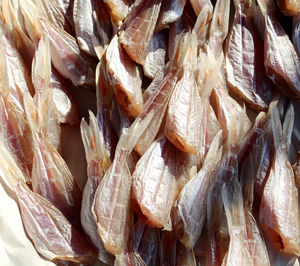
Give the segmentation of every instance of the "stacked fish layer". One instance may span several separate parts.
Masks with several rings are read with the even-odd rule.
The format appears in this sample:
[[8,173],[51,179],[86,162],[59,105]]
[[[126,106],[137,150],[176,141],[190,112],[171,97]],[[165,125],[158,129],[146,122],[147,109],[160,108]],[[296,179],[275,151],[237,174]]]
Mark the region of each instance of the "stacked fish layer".
[[[25,231],[38,253],[45,259],[60,264],[92,265],[97,260],[109,265],[247,265],[271,265],[274,254],[282,254],[296,265],[300,252],[300,162],[294,154],[300,151],[299,133],[294,125],[296,108],[300,99],[300,6],[298,1],[288,0],[172,0],[0,0],[0,61],[0,119],[0,180],[10,191],[18,204]],[[61,131],[61,124],[80,129],[87,165],[87,179],[82,192],[64,159]],[[88,123],[80,114],[81,98],[73,94],[78,89],[93,91],[96,112],[89,111]]]

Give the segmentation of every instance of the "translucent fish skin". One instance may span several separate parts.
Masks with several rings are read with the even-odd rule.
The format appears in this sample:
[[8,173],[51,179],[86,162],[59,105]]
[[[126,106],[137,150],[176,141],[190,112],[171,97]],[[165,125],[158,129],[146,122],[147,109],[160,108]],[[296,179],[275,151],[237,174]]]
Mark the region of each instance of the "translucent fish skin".
[[159,231],[146,225],[146,224],[138,220],[135,225],[134,228],[134,249],[140,256],[143,260],[146,265],[153,265],[153,266],[157,265],[159,256]]
[[25,230],[38,252],[43,256],[53,261],[61,262],[66,261],[88,264],[93,262],[96,258],[94,250],[90,246],[80,234],[63,215],[59,210],[54,207],[51,203],[35,193],[30,191],[25,185],[19,182],[15,188],[16,193],[21,214]]
[[128,56],[122,47],[118,42],[118,38],[119,37],[115,36],[107,49],[106,55],[107,65],[107,70],[109,75],[109,79],[112,86],[114,90],[117,101],[122,106],[129,116],[136,117],[143,111],[143,103],[141,87],[142,82],[140,73],[136,65]]
[[126,160],[127,158],[127,150],[121,149],[116,152],[115,158],[111,166],[105,174],[96,191],[93,207],[93,211],[97,220],[98,233],[103,242],[105,249],[115,255],[121,255],[125,250],[129,233],[128,223],[130,218],[130,204],[131,182],[131,175],[127,166]]
[[160,83],[156,90],[153,91],[146,101],[144,105],[144,110],[140,117],[142,120],[147,118],[151,114],[153,114],[152,121],[148,126],[147,129],[140,138],[137,143],[135,147],[135,151],[140,155],[144,154],[145,152],[154,140],[158,132],[167,108],[168,102],[178,79],[178,70],[174,68],[168,72]]
[[296,100],[300,98],[300,59],[291,41],[279,23],[276,19],[276,12],[273,0],[271,0],[268,2],[271,7],[268,7],[268,12],[264,11],[264,7],[262,3],[260,6],[265,17],[265,35],[264,48],[265,52],[264,57],[264,62],[266,69],[266,73],[270,79],[274,82],[283,93],[292,98]]
[[280,9],[285,15],[290,16],[298,15],[300,11],[300,5],[299,1],[295,0],[276,0],[277,4]]
[[275,153],[270,173],[264,189],[261,201],[259,213],[260,224],[263,229],[275,248],[285,254],[290,254],[299,256],[300,248],[300,229],[299,208],[298,193],[295,182],[294,173],[287,156],[287,141],[284,137],[280,120],[278,110],[274,109],[272,113],[272,124],[275,147]]
[[229,233],[230,235],[230,240],[228,250],[226,254],[222,263],[222,266],[229,265],[254,265],[250,253],[248,245],[247,245],[245,221],[243,203],[241,189],[237,180],[230,180],[228,184],[223,184],[222,191],[222,195],[224,207],[227,219]]
[[145,63],[146,58],[149,51],[151,38],[154,32],[156,22],[158,18],[161,4],[161,0],[145,0],[143,1],[138,1],[132,8],[126,20],[124,25],[124,29],[121,33],[120,37],[120,41],[125,50],[132,60],[142,65]]
[[176,85],[169,102],[165,128],[165,133],[169,140],[179,149],[185,152],[196,153],[199,148],[201,118],[198,112],[201,105],[201,101],[194,74],[194,69],[187,66],[183,68],[183,75]]
[[[137,163],[135,170],[132,176],[133,180],[132,189],[133,198],[139,206],[140,210],[146,218],[148,224],[154,227],[160,228],[164,228],[168,230],[173,226],[170,223],[170,213],[174,201],[176,190],[176,148],[164,137],[160,137],[150,146]],[[165,193],[167,189],[168,193]]]
[[264,73],[265,72],[263,64],[263,43],[254,25],[254,20],[251,16],[249,9],[245,3],[237,3],[235,6],[236,9],[234,21],[226,43],[226,62],[227,82],[236,94],[240,95],[251,107],[257,110],[263,110],[267,108],[273,97],[273,84]]
[[162,32],[158,32],[160,33],[154,33],[151,40],[150,45],[149,52],[146,58],[145,63],[143,66],[143,68],[145,76],[150,77],[148,78],[154,79],[155,75],[159,72],[162,72],[164,68],[166,61],[166,54],[167,40],[166,35]]
[[177,200],[176,211],[180,220],[182,224],[181,227],[177,225],[177,230],[179,230],[178,237],[182,243],[186,246],[187,249],[193,249],[201,233],[206,217],[207,200],[208,192],[209,188],[213,181],[213,178],[215,174],[216,166],[221,158],[222,150],[218,150],[218,142],[220,141],[221,133],[220,131],[218,135],[211,146],[210,151],[201,169],[183,188]]
[[114,260],[112,255],[107,252],[104,248],[101,238],[97,235],[97,226],[95,218],[93,214],[92,209],[95,193],[97,188],[110,164],[109,156],[105,149],[105,148],[98,125],[97,121],[94,115],[90,112],[90,125],[88,125],[83,119],[81,125],[81,134],[84,144],[87,162],[87,172],[88,178],[82,195],[81,212],[81,223],[83,228],[88,235],[95,246],[98,250],[98,259],[107,264],[112,264]]

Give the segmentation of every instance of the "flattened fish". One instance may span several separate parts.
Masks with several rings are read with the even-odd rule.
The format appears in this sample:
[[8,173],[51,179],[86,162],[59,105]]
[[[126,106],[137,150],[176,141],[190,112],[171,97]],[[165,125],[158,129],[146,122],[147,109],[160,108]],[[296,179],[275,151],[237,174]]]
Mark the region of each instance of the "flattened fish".
[[125,50],[132,60],[142,65],[145,63],[146,58],[149,51],[151,39],[153,35],[155,27],[157,21],[162,0],[140,0],[135,3],[130,12],[124,24],[124,29],[120,35],[120,41]]
[[143,111],[143,103],[141,85],[142,84],[141,75],[138,68],[134,62],[129,58],[125,51],[122,47],[118,42],[118,37],[119,36],[115,35],[107,49],[106,56],[106,61],[108,76],[112,87],[113,87],[116,98],[118,102],[128,114],[129,116],[136,117]]
[[[285,135],[286,131],[283,131],[278,112],[278,108],[274,108],[271,115],[275,149],[275,154],[272,165],[263,193],[259,212],[260,224],[276,249],[285,254],[293,254],[299,257],[300,245],[300,227],[299,210],[298,193],[295,182],[294,173],[288,158],[287,156],[289,139],[291,137]],[[290,125],[287,127],[293,127],[293,107],[290,105],[288,113],[292,113],[284,123]]]
[[226,51],[226,62],[227,82],[234,92],[240,96],[253,108],[257,110],[262,110],[267,109],[270,102],[273,96],[273,83],[266,77],[263,62],[263,43],[254,25],[254,20],[251,13],[251,1],[235,1],[235,16],[233,24],[227,40]]
[[126,18],[128,14],[130,2],[129,0],[102,0],[107,6],[109,12],[113,22],[118,26]]
[[146,223],[152,226],[169,230],[172,228],[170,213],[175,199],[176,191],[176,176],[177,178],[176,167],[177,159],[175,147],[168,141],[166,137],[162,136],[154,142],[152,144],[145,152],[136,165],[135,170],[132,176],[133,180],[132,189],[133,198],[138,205],[142,213],[145,217]]

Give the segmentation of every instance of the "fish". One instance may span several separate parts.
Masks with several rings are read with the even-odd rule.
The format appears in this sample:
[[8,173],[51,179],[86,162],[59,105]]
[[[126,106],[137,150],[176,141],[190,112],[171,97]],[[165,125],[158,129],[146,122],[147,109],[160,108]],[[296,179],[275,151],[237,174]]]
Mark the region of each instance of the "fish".
[[260,37],[255,27],[254,22],[251,1],[235,1],[235,14],[234,21],[227,39],[226,46],[226,56],[225,60],[226,64],[227,82],[234,92],[245,100],[249,105],[251,107],[258,111],[267,109],[273,97],[274,85],[265,74],[263,62],[263,41]]
[[108,77],[118,103],[119,103],[129,116],[133,117],[137,117],[143,110],[143,103],[141,85],[142,84],[141,75],[138,68],[134,62],[133,62],[119,43],[117,34],[111,41],[107,49],[106,54],[106,61]]
[[276,2],[279,8],[284,15],[289,16],[298,15],[300,11],[300,3],[298,1],[292,0],[276,0]]
[[139,64],[144,65],[146,58],[150,48],[150,44],[155,28],[156,23],[158,18],[162,0],[141,0],[134,3],[124,23],[122,31],[120,33],[120,42],[128,55],[135,62]]
[[149,52],[147,55],[145,62],[143,66],[144,75],[152,79],[154,79],[155,75],[159,72],[163,72],[167,58],[167,38],[165,33],[163,32],[159,32],[153,34],[150,44]]
[[277,250],[285,254],[289,254],[299,256],[300,244],[300,229],[299,208],[298,193],[295,182],[294,173],[287,154],[289,146],[288,145],[291,136],[286,134],[287,130],[283,131],[283,128],[288,129],[293,127],[294,117],[294,111],[292,105],[289,106],[285,116],[286,118],[283,123],[285,127],[282,127],[279,115],[278,108],[273,108],[271,115],[272,128],[275,148],[275,152],[270,172],[264,188],[261,200],[259,212],[259,218],[260,224],[270,241]]
[[180,223],[175,227],[178,232],[178,238],[185,246],[188,250],[193,249],[201,234],[205,219],[206,219],[207,197],[209,188],[212,183],[217,166],[222,156],[222,147],[219,147],[222,135],[220,130],[214,139],[211,145],[202,167],[198,173],[184,186],[176,202],[175,209]]
[[222,187],[222,198],[227,220],[229,235],[230,233],[230,240],[228,250],[223,260],[222,265],[254,265],[247,242],[246,235],[246,225],[244,211],[242,193],[240,185],[236,179],[236,175],[228,182],[224,183]]
[[[176,179],[178,175],[176,168],[177,159],[175,147],[171,144],[165,136],[161,136],[155,141],[149,147],[137,163],[135,170],[132,176],[132,198],[138,206],[142,214],[141,219],[144,217],[145,222],[152,227],[163,228],[166,230],[171,230],[172,226],[171,221],[171,211],[175,198],[176,192]],[[165,193],[167,189],[169,193]]]
[[300,55],[300,16],[298,13],[298,15],[293,17],[293,31],[292,38],[294,46],[298,54],[299,57]]
[[194,11],[197,16],[201,13],[202,9],[206,7],[204,6],[207,6],[209,11],[208,12],[208,21],[212,18],[213,8],[213,6],[210,0],[192,0],[188,1],[190,2]]
[[269,0],[266,2],[259,0],[258,3],[265,20],[265,29],[264,52],[264,63],[266,70],[266,74],[281,91],[281,92],[290,97],[297,100],[299,98],[300,80],[300,59],[289,37],[276,19],[276,7],[273,0]]
[[117,27],[121,26],[120,25],[127,16],[129,11],[130,3],[130,1],[126,0],[103,0],[103,1],[106,5],[112,21],[116,26]]
[[90,238],[94,245],[98,250],[98,259],[107,264],[112,264],[114,260],[113,256],[106,251],[101,240],[97,233],[97,226],[95,218],[92,211],[93,202],[96,190],[104,175],[111,163],[110,157],[106,149],[103,137],[96,118],[91,111],[89,114],[90,125],[82,118],[81,127],[81,132],[82,140],[84,145],[87,163],[87,180],[82,195],[81,211],[80,215],[81,219],[81,223],[83,228]]

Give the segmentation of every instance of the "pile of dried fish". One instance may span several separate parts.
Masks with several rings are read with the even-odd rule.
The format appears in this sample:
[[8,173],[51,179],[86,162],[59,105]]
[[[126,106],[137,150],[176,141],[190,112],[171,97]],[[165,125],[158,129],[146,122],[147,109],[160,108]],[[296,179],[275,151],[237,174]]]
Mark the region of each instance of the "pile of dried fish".
[[[111,265],[270,265],[274,250],[295,263],[300,255],[300,156],[297,162],[295,151],[300,153],[300,136],[294,124],[296,108],[300,99],[300,2],[296,0],[153,0],[0,0],[0,58],[1,62],[0,71],[0,155],[0,169],[1,183],[10,190],[18,204],[26,234],[42,257],[59,264],[93,264],[96,260]],[[87,164],[87,177],[85,188],[81,191],[65,161],[61,140],[61,124],[80,128]],[[89,122],[81,121],[80,98],[74,97],[73,92],[78,86],[82,90],[95,90],[96,113],[89,111]]]

